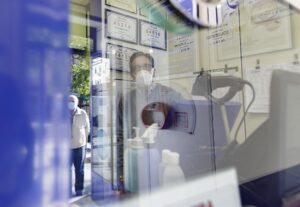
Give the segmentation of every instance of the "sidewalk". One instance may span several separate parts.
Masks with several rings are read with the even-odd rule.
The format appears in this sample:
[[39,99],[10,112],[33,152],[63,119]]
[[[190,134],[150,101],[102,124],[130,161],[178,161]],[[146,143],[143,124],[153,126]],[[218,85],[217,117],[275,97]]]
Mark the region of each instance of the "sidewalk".
[[84,196],[78,197],[78,199],[73,201],[74,202],[70,202],[70,207],[96,207],[100,205],[98,205],[92,200],[90,195],[86,195]]

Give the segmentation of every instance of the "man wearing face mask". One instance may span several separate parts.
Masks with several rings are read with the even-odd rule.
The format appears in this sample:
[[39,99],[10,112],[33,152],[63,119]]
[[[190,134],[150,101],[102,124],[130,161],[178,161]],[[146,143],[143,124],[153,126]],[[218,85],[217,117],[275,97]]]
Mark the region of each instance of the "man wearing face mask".
[[[134,89],[125,94],[124,98],[121,98],[118,109],[117,137],[119,149],[119,156],[122,157],[123,145],[125,140],[129,138],[133,138],[136,136],[133,127],[138,127],[142,136],[147,136],[147,129],[154,128],[152,127],[146,126],[142,119],[142,113],[144,108],[149,104],[156,103],[160,103],[167,107],[172,105],[176,101],[182,99],[182,95],[171,88],[154,82],[155,70],[153,58],[149,53],[137,52],[131,56],[130,61],[130,74],[135,84]],[[122,164],[120,164],[120,172],[122,172]],[[121,175],[120,173],[120,179],[122,180]]]
[[84,167],[85,151],[88,135],[90,131],[90,126],[88,117],[86,112],[82,109],[78,107],[78,98],[74,95],[70,95],[69,98],[68,107],[70,111],[71,133],[71,149],[72,147],[71,156],[71,165],[74,165],[75,171],[75,191],[77,197],[83,194],[84,184]]
[[130,68],[130,74],[135,82],[135,86],[133,90],[129,91],[125,96],[124,100],[122,99],[119,105],[118,116],[119,121],[117,128],[119,138],[120,137],[132,138],[135,136],[134,131],[131,127],[139,127],[142,135],[147,128],[141,119],[142,112],[145,106],[151,103],[161,103],[165,106],[171,106],[173,102],[182,99],[182,95],[171,88],[154,82],[155,70],[153,57],[149,53],[137,52],[131,56],[129,64]]

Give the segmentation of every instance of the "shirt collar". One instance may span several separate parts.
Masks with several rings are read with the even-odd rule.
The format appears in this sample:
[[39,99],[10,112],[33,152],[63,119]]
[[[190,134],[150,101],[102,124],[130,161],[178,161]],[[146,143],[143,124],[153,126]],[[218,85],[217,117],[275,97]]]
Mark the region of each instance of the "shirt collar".
[[78,115],[82,113],[79,107],[77,107],[74,113],[74,115]]

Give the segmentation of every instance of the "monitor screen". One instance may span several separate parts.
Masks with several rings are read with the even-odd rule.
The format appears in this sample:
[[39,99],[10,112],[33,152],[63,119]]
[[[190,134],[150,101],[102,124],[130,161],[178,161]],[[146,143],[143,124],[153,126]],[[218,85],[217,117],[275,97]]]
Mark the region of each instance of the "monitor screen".
[[236,150],[223,159],[222,167],[233,165],[237,168],[240,183],[244,183],[279,171],[300,164],[300,156],[296,156],[300,150],[300,73],[279,70],[273,72],[270,93],[270,112],[268,120],[264,123],[252,134],[247,138],[245,142],[238,146]]
[[237,169],[239,182],[241,185],[241,192],[243,200],[251,198],[257,204],[276,206],[284,200],[290,192],[297,195],[300,191],[300,178],[299,174],[300,170],[300,94],[300,72],[278,70],[273,72],[270,90],[270,111],[268,120],[261,125],[256,131],[247,138],[245,142],[237,146],[235,150],[227,154],[219,165],[219,168],[234,166]]
[[299,149],[300,151],[300,74],[298,73],[282,71],[276,71],[273,76],[273,79],[271,93],[271,112],[270,116],[271,120],[271,129],[273,133],[274,138],[278,139],[278,146],[274,146],[273,153],[278,153],[278,161],[277,166],[273,166],[274,170],[279,170],[288,168],[299,164],[300,162]]

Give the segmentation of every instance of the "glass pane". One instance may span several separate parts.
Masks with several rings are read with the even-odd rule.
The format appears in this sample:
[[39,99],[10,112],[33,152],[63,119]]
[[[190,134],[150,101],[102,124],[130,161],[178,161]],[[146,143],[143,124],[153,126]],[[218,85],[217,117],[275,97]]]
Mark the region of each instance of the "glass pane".
[[[199,28],[184,17],[166,1],[142,1],[136,5],[134,1],[125,3],[114,1],[107,1],[98,5],[99,1],[90,1],[90,11],[97,6],[101,7],[102,24],[97,30],[97,51],[93,51],[91,57],[92,106],[93,138],[93,157],[92,161],[93,184],[92,195],[97,201],[105,203],[115,198],[137,197],[146,193],[154,193],[159,190],[172,188],[215,172],[217,160],[221,158],[227,145],[231,140],[228,130],[234,126],[240,111],[242,97],[238,90],[231,96],[227,94],[227,85],[218,87],[211,91],[212,81],[211,77],[240,76],[240,60],[230,61],[220,58],[221,46],[230,47],[218,37],[224,33],[225,28],[207,29]],[[238,17],[236,13],[227,19],[234,22],[230,27],[239,30]],[[239,57],[239,35],[235,40],[235,47],[230,52]],[[221,100],[225,96],[226,102]]]
[[[272,0],[256,1],[245,1],[241,2],[239,9],[239,29],[235,35],[240,37],[241,52],[239,57],[230,57],[234,59],[240,59],[242,65],[241,76],[247,82],[244,92],[244,99],[243,106],[246,117],[244,132],[247,137],[243,141],[241,134],[237,136],[237,142],[234,147],[226,149],[227,153],[219,167],[226,167],[233,166],[237,169],[242,203],[257,206],[287,206],[300,205],[296,196],[299,192],[298,178],[299,166],[299,160],[294,152],[299,150],[299,141],[295,136],[298,128],[293,124],[299,122],[297,108],[295,104],[299,102],[297,90],[299,78],[298,53],[299,49],[298,42],[298,32],[297,25],[300,13],[281,1]],[[252,103],[253,96],[255,96],[254,102]],[[249,87],[249,82],[253,88]]]
[[[155,195],[193,183],[206,176],[220,173],[229,168],[236,169],[242,205],[273,206],[292,205],[298,192],[298,160],[296,154],[298,147],[297,135],[298,113],[298,73],[299,30],[296,26],[299,18],[299,12],[280,0],[241,0],[238,7],[233,6],[237,1],[225,1],[221,8],[222,23],[219,27],[207,28],[200,27],[180,13],[169,1],[143,0],[138,1],[86,0],[84,10],[75,8],[78,2],[74,1],[74,23],[72,31],[75,35],[85,38],[77,38],[77,42],[83,42],[85,52],[81,53],[87,61],[90,68],[91,82],[90,114],[92,123],[91,141],[92,145],[92,198],[97,202],[103,204],[112,202],[121,203],[130,199],[140,198],[146,194]],[[186,4],[194,1],[182,1],[186,11],[197,14],[193,4]],[[72,46],[75,50],[82,50],[79,43]],[[239,197],[232,196],[239,203]],[[187,192],[183,197],[189,197]]]

